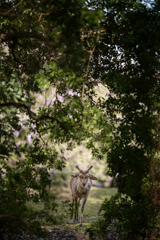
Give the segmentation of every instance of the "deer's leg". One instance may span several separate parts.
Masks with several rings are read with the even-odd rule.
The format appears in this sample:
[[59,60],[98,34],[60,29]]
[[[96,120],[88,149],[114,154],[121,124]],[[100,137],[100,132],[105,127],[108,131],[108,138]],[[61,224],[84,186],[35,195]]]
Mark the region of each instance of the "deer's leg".
[[86,202],[87,198],[83,198],[82,201],[81,212],[80,225],[81,226],[82,226],[83,216],[84,207]]
[[71,216],[71,220],[73,217],[74,205],[74,198],[72,198],[72,203]]
[[76,221],[78,222],[79,221],[78,216],[79,209],[80,197],[77,202],[77,210]]
[[77,204],[77,198],[75,198],[75,214],[74,223],[76,223],[77,215],[78,208],[77,210],[78,207]]

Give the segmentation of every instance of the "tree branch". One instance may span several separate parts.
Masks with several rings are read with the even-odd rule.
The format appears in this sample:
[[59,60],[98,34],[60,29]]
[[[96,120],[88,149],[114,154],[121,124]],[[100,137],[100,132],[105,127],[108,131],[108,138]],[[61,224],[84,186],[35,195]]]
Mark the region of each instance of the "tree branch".
[[2,13],[4,12],[1,12],[0,15],[3,16],[7,16],[16,8],[24,2],[22,1],[21,1],[18,3],[12,8],[7,12]]
[[60,124],[60,122],[57,118],[49,116],[49,115],[36,116],[34,115],[33,114],[30,108],[30,106],[29,108],[26,104],[22,103],[10,102],[6,102],[8,103],[0,103],[0,107],[6,107],[13,106],[19,108],[23,107],[24,108],[26,109],[30,118],[36,121],[47,119],[54,120],[58,123]]
[[16,40],[14,39],[18,40],[20,38],[25,38],[29,39],[33,38],[34,40],[34,38],[41,41],[45,42],[52,46],[57,46],[57,44],[54,40],[54,42],[43,35],[37,32],[27,32],[23,31],[25,32],[15,32],[7,34],[3,34],[3,37],[1,34],[0,40],[5,42],[7,40],[14,40],[12,39]]

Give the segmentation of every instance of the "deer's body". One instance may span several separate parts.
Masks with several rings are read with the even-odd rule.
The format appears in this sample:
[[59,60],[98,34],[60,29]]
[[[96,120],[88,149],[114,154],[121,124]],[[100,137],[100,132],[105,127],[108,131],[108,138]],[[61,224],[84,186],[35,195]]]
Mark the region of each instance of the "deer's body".
[[80,202],[80,200],[82,200],[81,209],[81,213],[80,226],[82,226],[83,213],[84,207],[88,197],[90,189],[92,185],[92,180],[96,180],[96,178],[90,174],[89,175],[89,170],[93,167],[91,167],[86,171],[80,170],[78,166],[75,167],[79,170],[79,172],[73,175],[70,181],[71,195],[72,193],[73,206],[72,204],[73,208],[75,205],[75,215],[74,222],[75,224],[78,220],[78,205]]

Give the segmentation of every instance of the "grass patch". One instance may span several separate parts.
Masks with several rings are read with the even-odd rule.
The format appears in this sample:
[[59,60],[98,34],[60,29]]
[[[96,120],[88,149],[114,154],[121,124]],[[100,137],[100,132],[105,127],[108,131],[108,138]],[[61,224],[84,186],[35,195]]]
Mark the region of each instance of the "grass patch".
[[[97,215],[99,211],[101,205],[105,198],[109,199],[118,192],[116,188],[99,188],[92,186],[90,193],[85,206],[84,213],[84,225],[88,224],[86,223],[91,223],[95,221],[98,216]],[[56,200],[60,205],[60,209],[61,207],[61,201],[69,200],[73,199],[71,197],[70,188],[62,187],[55,187],[57,188],[52,188],[52,192],[56,197],[55,201]],[[73,222],[73,220],[66,219],[68,220],[66,221]],[[80,214],[80,210],[79,208],[79,212]]]

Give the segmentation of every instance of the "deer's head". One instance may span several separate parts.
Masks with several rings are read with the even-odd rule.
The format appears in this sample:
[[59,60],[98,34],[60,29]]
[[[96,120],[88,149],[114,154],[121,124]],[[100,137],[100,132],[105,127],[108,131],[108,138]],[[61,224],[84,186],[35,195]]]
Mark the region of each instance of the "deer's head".
[[78,177],[80,182],[82,186],[85,186],[87,184],[89,177],[91,180],[95,180],[98,179],[90,174],[89,173],[90,169],[94,166],[92,166],[85,171],[80,169],[77,164],[76,168],[80,171],[79,172],[73,175],[70,175],[75,178]]

